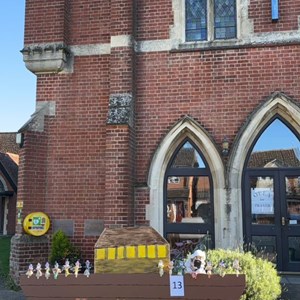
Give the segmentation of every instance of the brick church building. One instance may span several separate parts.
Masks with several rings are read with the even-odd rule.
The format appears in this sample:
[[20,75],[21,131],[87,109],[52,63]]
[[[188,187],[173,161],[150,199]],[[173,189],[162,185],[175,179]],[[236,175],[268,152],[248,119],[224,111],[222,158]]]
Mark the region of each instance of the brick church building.
[[[28,122],[19,131],[22,137],[19,172],[18,199],[23,201],[23,217],[34,211],[42,211],[50,217],[51,229],[45,236],[33,237],[26,235],[20,225],[12,241],[11,271],[16,276],[25,269],[24,257],[37,261],[46,261],[49,249],[49,237],[56,229],[62,229],[82,251],[84,257],[92,260],[94,245],[104,227],[151,226],[168,240],[205,239],[209,247],[224,248],[253,244],[258,248],[276,254],[275,262],[280,271],[300,271],[300,165],[299,161],[300,103],[300,1],[242,0],[71,0],[27,0],[23,57],[26,67],[37,76],[36,110]],[[270,136],[267,149],[255,148],[264,135]],[[273,146],[272,141],[284,141],[285,147]]]

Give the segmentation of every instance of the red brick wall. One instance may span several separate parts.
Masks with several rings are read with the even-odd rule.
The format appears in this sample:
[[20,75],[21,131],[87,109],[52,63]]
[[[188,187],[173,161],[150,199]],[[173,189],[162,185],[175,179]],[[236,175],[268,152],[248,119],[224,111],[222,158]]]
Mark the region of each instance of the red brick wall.
[[260,103],[274,91],[281,91],[295,98],[300,100],[300,83],[296,75],[300,70],[299,56],[300,50],[299,46],[287,46],[283,47],[270,47],[212,51],[172,53],[152,53],[138,54],[137,61],[137,101],[136,105],[137,155],[137,181],[146,182],[151,158],[161,139],[175,123],[185,115],[189,115],[201,124],[212,136],[220,146],[225,135],[229,138],[231,143],[248,116]]
[[254,24],[254,32],[271,32],[275,31],[298,30],[298,17],[300,14],[300,2],[291,0],[285,1],[279,1],[279,19],[276,23],[272,23],[271,2],[270,0],[251,0],[249,8],[249,18],[253,20]]
[[44,263],[46,263],[48,259],[49,251],[49,242],[48,238],[44,236],[39,238],[30,236],[15,235],[11,240],[10,263],[10,274],[14,278],[16,283],[19,284],[19,273],[25,274],[27,270],[30,263],[32,263],[35,267],[37,263],[41,263],[44,268]]
[[136,40],[146,40],[169,39],[170,27],[173,23],[172,0],[154,0],[150,1],[146,0],[137,0],[137,6],[136,17],[137,15],[136,24]]
[[70,43],[73,45],[85,44],[106,43],[110,43],[110,32],[109,34],[110,26],[110,1],[104,0],[72,0],[70,4],[71,9],[70,10],[71,19],[70,24],[70,28],[73,28],[70,32]]
[[110,34],[111,36],[132,34],[133,24],[133,1],[131,0],[111,0],[110,3],[111,3],[110,26]]
[[128,142],[130,139],[131,134],[130,129],[127,125],[108,125],[106,133],[106,153],[105,157],[106,165],[106,180],[105,189],[106,203],[105,207],[106,215],[105,219],[108,225],[124,225],[126,226],[133,225],[133,192],[131,167],[132,163],[131,152],[128,146]]
[[125,47],[119,47],[111,49],[110,61],[111,59],[110,66],[110,88],[111,94],[120,93],[132,93],[133,86],[133,68],[132,70],[133,64],[133,56],[132,49]]
[[[47,209],[53,218],[74,218],[79,223],[84,219],[102,218],[103,214],[103,208],[101,204],[104,200],[105,164],[104,160],[105,138],[105,125],[107,113],[107,104],[109,86],[108,81],[109,77],[108,70],[108,57],[104,56],[96,57],[83,57],[75,59],[74,73],[63,76],[40,76],[38,82],[38,99],[48,100],[56,98],[56,117],[48,119],[48,133],[49,137],[47,161],[48,165],[47,174]],[[62,216],[62,210],[69,211]]]
[[69,22],[68,8],[68,4],[69,0],[26,0],[26,8],[25,29],[24,44],[38,43],[61,42],[67,42],[67,38],[66,34],[68,31],[67,26]]
[[[110,35],[131,34],[132,30],[133,19],[127,17],[132,15],[133,6],[132,1],[116,0],[112,1],[98,0],[76,0],[72,1],[66,0],[55,0],[51,1],[41,0],[26,0],[26,11],[25,44],[34,43],[57,42],[64,41],[73,45],[77,44],[110,43]],[[173,23],[172,0],[156,0],[152,1],[140,0],[136,4],[136,16],[135,20],[136,26],[136,40],[148,40],[165,39],[169,38],[170,27]],[[279,1],[279,10],[280,18],[278,22],[272,23],[271,18],[271,1],[267,0],[255,0],[250,2],[249,9],[249,18],[253,20],[255,32],[267,32],[289,30],[298,30],[298,17],[300,14],[300,3],[291,0],[287,1]],[[124,13],[120,15],[119,10],[121,6]]]
[[20,155],[18,189],[18,199],[24,202],[23,216],[26,216],[29,212],[38,211],[44,211],[45,209],[46,176],[47,154],[47,137],[45,133],[31,132],[26,132],[25,136],[24,147],[21,151]]

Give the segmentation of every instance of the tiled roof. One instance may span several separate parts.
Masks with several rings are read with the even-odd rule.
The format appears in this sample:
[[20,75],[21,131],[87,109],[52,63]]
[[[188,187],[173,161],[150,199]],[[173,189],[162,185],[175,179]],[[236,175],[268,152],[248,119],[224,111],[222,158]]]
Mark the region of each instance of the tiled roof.
[[18,166],[16,162],[11,157],[9,154],[0,152],[0,163],[8,174],[14,185],[17,187],[18,179]]
[[196,150],[193,148],[181,148],[179,151],[172,164],[172,167],[193,167],[195,162],[197,162],[196,154]]
[[275,150],[265,151],[253,152],[250,157],[248,164],[248,168],[255,168],[255,167],[259,168],[268,167],[265,165],[271,166],[271,165],[279,167],[300,167],[300,163],[299,159],[298,159],[294,149],[285,149],[281,150]]
[[17,154],[19,153],[20,149],[17,143],[16,142],[16,133],[0,133],[0,152],[4,153],[8,152],[12,153]]

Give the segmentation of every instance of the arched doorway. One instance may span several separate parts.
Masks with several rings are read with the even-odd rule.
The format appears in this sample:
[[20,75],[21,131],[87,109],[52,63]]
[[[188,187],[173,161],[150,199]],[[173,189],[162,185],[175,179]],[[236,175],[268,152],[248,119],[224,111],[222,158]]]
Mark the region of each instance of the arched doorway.
[[243,180],[244,190],[243,205],[244,217],[244,229],[245,241],[257,255],[261,255],[268,258],[276,263],[278,271],[299,271],[300,267],[300,149],[300,145],[298,133],[279,115],[274,115],[265,125],[261,130],[252,144],[245,163]]
[[213,185],[212,178],[209,167],[202,154],[195,144],[189,139],[184,139],[178,147],[171,158],[165,173],[164,206],[164,235],[170,243],[172,248],[175,242],[192,241],[195,243],[200,244],[207,249],[214,247],[214,220]]

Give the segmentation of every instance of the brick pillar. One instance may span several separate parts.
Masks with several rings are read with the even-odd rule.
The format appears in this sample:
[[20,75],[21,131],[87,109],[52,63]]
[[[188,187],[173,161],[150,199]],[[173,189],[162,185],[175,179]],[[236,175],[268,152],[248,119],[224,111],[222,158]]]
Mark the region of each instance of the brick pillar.
[[[23,202],[22,221],[25,216],[32,212],[45,211],[46,183],[46,165],[47,139],[45,133],[28,131],[24,133],[25,138],[23,147],[20,154],[18,189],[18,200]],[[36,237],[30,236],[23,232],[22,224],[16,224],[16,233],[11,242],[10,267],[10,273],[16,284],[19,284],[19,276],[27,270],[29,263],[36,265],[39,262],[43,264],[48,260],[49,247],[48,236]]]
[[106,226],[132,226],[134,223],[134,200],[133,189],[135,169],[134,163],[135,151],[134,109],[134,68],[133,29],[133,1],[127,0],[111,0],[111,45],[110,68],[110,92],[107,123],[106,128],[106,152],[105,213]]
[[27,235],[17,234],[13,236],[11,241],[10,264],[10,274],[14,280],[17,285],[19,285],[20,274],[25,274],[28,267],[31,262],[35,267],[37,263],[41,263],[43,265],[47,262],[48,258],[49,248],[49,236],[35,237]]
[[[67,58],[68,30],[69,26],[69,0],[26,0],[26,10],[24,47],[22,51],[25,64],[29,70],[38,75],[41,73],[57,73],[65,69]],[[19,175],[18,186],[18,201],[23,201],[24,204],[22,216],[23,220],[28,213],[40,211],[47,213],[45,205],[46,198],[47,166],[47,131],[44,127],[45,123],[45,116],[53,116],[55,113],[55,102],[43,101],[37,101],[37,110],[34,116],[24,126],[21,131],[24,136],[24,143],[20,155]],[[29,236],[23,232],[22,224],[17,224],[16,233],[11,242],[10,272],[15,282],[18,283],[20,274],[28,269],[28,263],[36,264],[37,262],[44,263],[48,260],[49,250],[48,236],[36,237]]]

